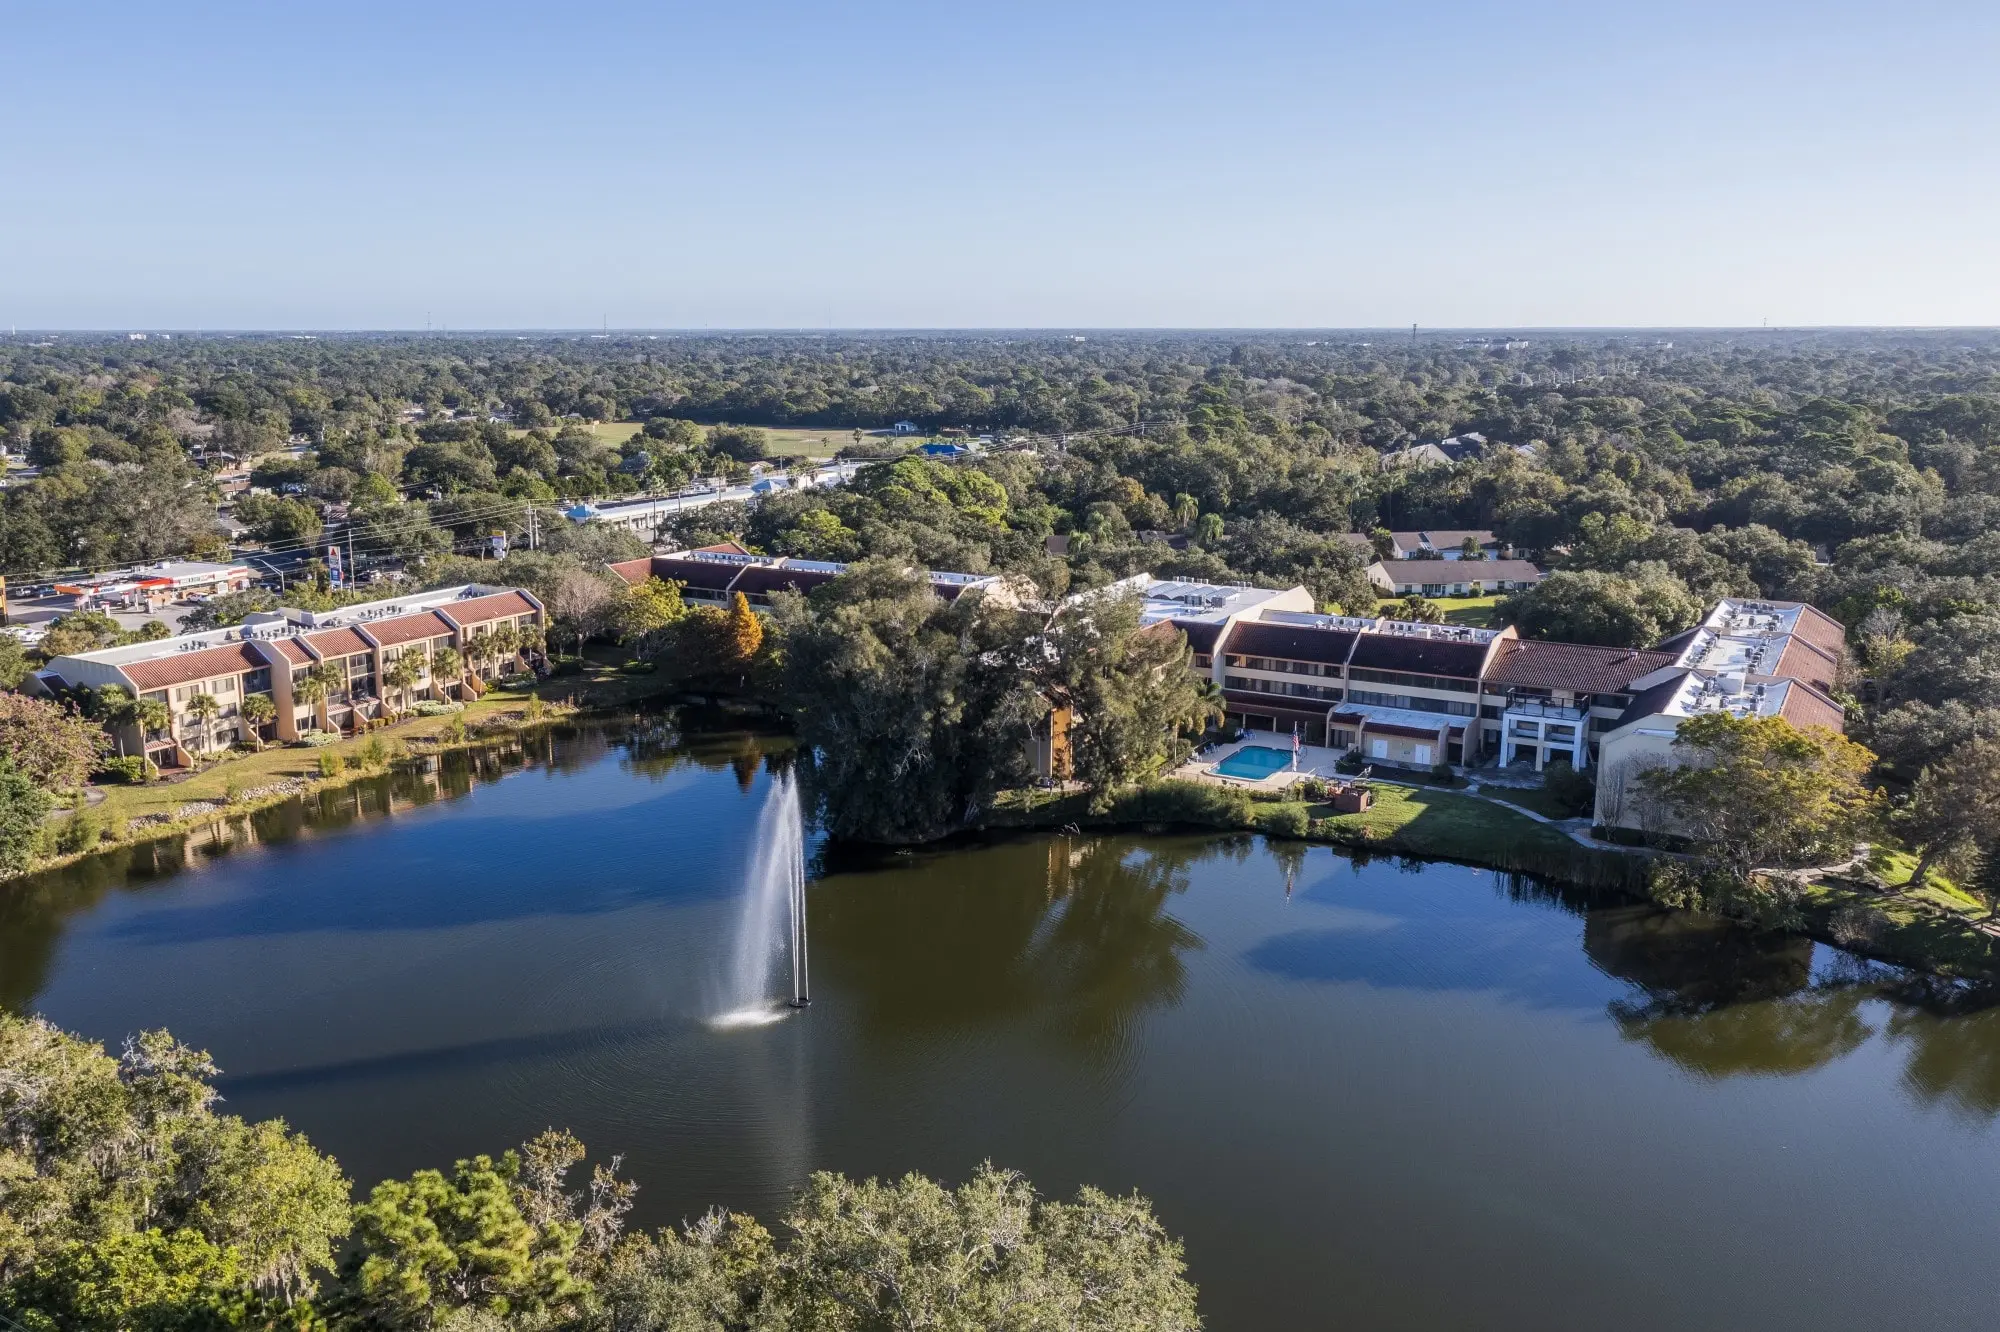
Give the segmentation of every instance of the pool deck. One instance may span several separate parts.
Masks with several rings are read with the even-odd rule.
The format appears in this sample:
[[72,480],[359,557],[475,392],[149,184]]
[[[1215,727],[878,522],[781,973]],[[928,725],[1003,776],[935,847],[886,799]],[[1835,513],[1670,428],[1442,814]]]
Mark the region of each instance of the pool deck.
[[1335,778],[1339,776],[1334,766],[1343,751],[1308,745],[1300,748],[1297,769],[1287,767],[1261,778],[1238,777],[1214,771],[1218,764],[1238,751],[1247,748],[1288,749],[1289,736],[1254,735],[1243,740],[1215,746],[1195,756],[1170,774],[1174,777],[1257,790],[1279,790],[1307,777]]

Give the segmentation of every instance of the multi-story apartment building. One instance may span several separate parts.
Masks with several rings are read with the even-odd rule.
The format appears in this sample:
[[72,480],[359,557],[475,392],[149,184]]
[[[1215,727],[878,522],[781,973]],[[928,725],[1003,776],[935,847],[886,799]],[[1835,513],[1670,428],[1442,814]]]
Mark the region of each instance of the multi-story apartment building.
[[1700,625],[1660,645],[1666,662],[1632,682],[1632,702],[1601,738],[1601,763],[1594,816],[1597,825],[1653,832],[1646,825],[1655,812],[1637,796],[1637,779],[1649,768],[1671,764],[1677,726],[1687,718],[1716,712],[1741,717],[1782,717],[1799,726],[1821,726],[1838,731],[1844,724],[1844,710],[1831,696],[1844,648],[1844,631],[1837,621],[1802,603],[1723,599]]
[[[1724,601],[1697,627],[1652,649],[1630,649],[1522,639],[1514,628],[1484,629],[1320,613],[1307,588],[1272,589],[1157,579],[1142,573],[1085,596],[1127,594],[1139,597],[1143,624],[1173,626],[1188,639],[1192,670],[1219,687],[1232,725],[1296,735],[1307,745],[1357,751],[1371,762],[1410,767],[1564,762],[1580,770],[1669,746],[1677,718],[1748,690],[1762,708],[1800,723],[1840,727],[1841,710],[1829,695],[1845,641],[1839,624],[1799,603]],[[808,591],[840,575],[842,564],[756,556],[732,544],[628,561],[610,567],[630,584],[654,577],[678,581],[690,602],[725,605],[738,591],[759,607],[778,589]],[[1019,599],[1020,591],[998,576],[932,572],[927,575],[940,597],[953,598],[969,590]],[[1037,733],[1034,751],[1044,776],[1059,766],[1063,718],[1054,718]],[[1433,562],[1431,566],[1477,568],[1481,562]]]
[[[1142,575],[1124,584],[1143,597],[1148,620],[1171,622],[1189,637],[1194,669],[1221,687],[1231,723],[1250,730],[1296,731],[1306,744],[1358,750],[1370,760],[1409,766],[1528,762],[1537,770],[1555,759],[1581,769],[1599,762],[1608,738],[1656,710],[1653,691],[1678,668],[1717,674],[1720,664],[1768,669],[1766,695],[1798,723],[1839,726],[1840,708],[1827,696],[1844,641],[1839,625],[1811,608],[1795,604],[1723,602],[1698,629],[1648,651],[1521,639],[1513,627],[1491,630],[1316,613],[1304,588],[1281,592],[1152,580]],[[1804,625],[1806,631],[1787,630],[1781,643],[1769,624]],[[1768,626],[1760,639],[1750,637],[1756,625]]]
[[[125,754],[144,754],[163,766],[183,766],[192,755],[250,740],[253,724],[243,716],[243,701],[256,694],[271,697],[275,716],[258,738],[291,740],[310,729],[350,731],[383,713],[386,675],[399,657],[417,653],[423,664],[416,683],[406,690],[410,702],[479,688],[479,672],[496,673],[507,664],[477,650],[479,638],[499,628],[544,624],[544,607],[525,590],[472,584],[316,612],[287,608],[253,614],[237,626],[55,658],[35,677],[42,688],[101,688],[111,684],[168,706],[168,726],[143,735],[132,725],[114,729],[114,739]],[[452,679],[435,678],[428,668],[438,648],[457,649],[468,673]],[[323,695],[296,687],[308,672],[328,682]],[[217,704],[206,719],[192,701],[203,695]]]

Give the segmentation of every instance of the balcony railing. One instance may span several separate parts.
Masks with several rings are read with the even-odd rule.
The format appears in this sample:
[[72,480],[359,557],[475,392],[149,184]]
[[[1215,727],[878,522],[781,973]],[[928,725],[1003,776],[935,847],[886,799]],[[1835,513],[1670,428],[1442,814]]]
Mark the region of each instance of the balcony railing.
[[1510,716],[1541,718],[1572,722],[1578,722],[1588,714],[1588,701],[1576,705],[1561,705],[1545,699],[1525,698],[1509,699],[1504,710]]

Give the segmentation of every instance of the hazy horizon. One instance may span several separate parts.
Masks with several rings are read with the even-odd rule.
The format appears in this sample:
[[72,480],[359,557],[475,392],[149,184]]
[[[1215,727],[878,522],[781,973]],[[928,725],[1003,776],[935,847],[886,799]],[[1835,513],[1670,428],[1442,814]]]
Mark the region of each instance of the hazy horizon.
[[1563,3],[1237,6],[1025,3],[1000,10],[872,2],[835,11],[800,4],[397,7],[363,0],[331,11],[216,3],[170,9],[88,3],[9,14],[10,98],[19,132],[0,140],[0,327],[249,331],[1105,329],[1579,329],[1985,327],[2000,324],[2000,104],[1985,91],[2000,60],[2000,8],[1961,1],[1897,6],[1695,3],[1661,14]]

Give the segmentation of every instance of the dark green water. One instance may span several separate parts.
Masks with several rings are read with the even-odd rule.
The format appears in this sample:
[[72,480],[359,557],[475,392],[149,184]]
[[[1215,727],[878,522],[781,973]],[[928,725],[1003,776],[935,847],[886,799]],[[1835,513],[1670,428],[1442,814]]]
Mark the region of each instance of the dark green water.
[[0,1000],[108,1041],[155,1024],[214,1051],[231,1111],[289,1118],[365,1183],[567,1125],[641,1181],[641,1221],[660,1225],[716,1203],[770,1215],[810,1168],[960,1177],[986,1157],[1024,1170],[1048,1191],[1141,1189],[1182,1236],[1212,1327],[1786,1329],[1990,1324],[2000,1286],[1987,1259],[2000,1243],[2000,1015],[1802,941],[1767,939],[1630,905],[1601,905],[1464,867],[1355,860],[1244,837],[1041,838],[817,868],[810,901],[816,1005],[777,1025],[719,1032],[705,1023],[736,916],[750,832],[771,780],[751,736],[674,737],[655,727],[647,741],[586,729],[426,776],[403,775],[131,864],[108,859],[0,897]]

